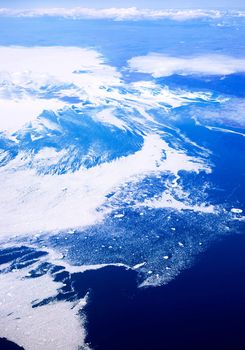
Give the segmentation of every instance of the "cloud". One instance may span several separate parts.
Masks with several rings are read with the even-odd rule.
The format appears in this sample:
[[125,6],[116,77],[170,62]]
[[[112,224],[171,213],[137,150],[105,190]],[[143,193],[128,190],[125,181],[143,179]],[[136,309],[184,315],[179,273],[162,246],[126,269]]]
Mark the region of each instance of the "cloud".
[[[124,82],[121,73],[114,67],[106,63],[103,57],[96,50],[74,47],[0,47],[0,130],[13,132],[22,127],[25,123],[34,119],[45,109],[55,111],[76,103],[88,102],[95,107],[103,106],[116,108],[120,105],[127,109],[127,99],[131,100],[131,108],[135,108],[142,112],[142,108],[156,108],[166,106],[176,107],[200,99],[209,100],[211,96],[199,92],[192,93],[185,91],[172,91],[166,87],[162,87],[152,82],[136,82],[129,85]],[[97,115],[102,120],[118,126],[118,121],[107,113]]]
[[[135,7],[123,8],[107,8],[101,9],[77,7],[78,8],[47,8],[25,9],[20,9],[0,8],[0,16],[27,17],[39,17],[43,16],[56,17],[62,17],[76,19],[100,19],[123,20],[152,20],[167,19],[179,21],[184,21],[193,19],[206,18],[216,19],[224,16],[227,12],[215,10],[192,9],[188,10],[177,10],[169,9],[171,10],[148,9],[139,9]],[[233,10],[232,15],[238,15]],[[243,13],[240,11],[239,16]]]
[[120,74],[115,68],[104,63],[103,57],[95,50],[72,47],[0,47],[0,130],[8,130],[12,131],[16,130],[29,121],[33,120],[45,109],[57,110],[63,107],[67,104],[67,100],[74,98],[100,104],[107,96],[107,90],[100,87],[112,87],[121,83]]
[[238,58],[222,55],[207,55],[192,57],[175,57],[154,53],[152,53],[145,56],[138,56],[131,59],[128,62],[130,70],[133,71],[150,74],[155,78],[169,76],[174,74],[183,75],[205,75],[209,76],[216,75],[228,75],[236,73],[241,73],[245,72],[245,58]]
[[29,88],[35,89],[46,86],[47,90],[50,84],[63,85],[68,84],[72,84],[82,88],[89,86],[99,87],[102,84],[111,85],[120,83],[120,75],[114,67],[105,64],[104,59],[97,51],[91,49],[87,49],[76,47],[30,47],[0,47],[0,81],[6,81],[10,79],[12,83],[23,86],[27,84]]
[[47,100],[45,99],[39,99],[27,97],[24,99],[17,99],[13,100],[3,99],[0,98],[0,132],[8,130],[9,132],[13,132],[19,129],[24,125],[34,119],[39,115],[45,110],[50,110],[55,111],[65,106],[65,104],[58,100],[54,99]]

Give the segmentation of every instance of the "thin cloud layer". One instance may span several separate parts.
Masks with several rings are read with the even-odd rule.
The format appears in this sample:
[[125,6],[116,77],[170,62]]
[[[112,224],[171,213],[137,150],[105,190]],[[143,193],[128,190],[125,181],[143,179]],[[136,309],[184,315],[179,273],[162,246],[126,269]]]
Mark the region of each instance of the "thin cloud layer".
[[183,75],[206,75],[210,76],[215,75],[228,75],[236,73],[241,73],[245,72],[245,58],[235,58],[230,56],[220,55],[207,55],[192,57],[182,57],[182,58],[163,55],[155,53],[144,56],[138,56],[131,59],[128,62],[130,70],[133,71],[150,74],[156,78],[170,76],[174,74]]
[[[48,8],[26,9],[20,9],[0,8],[0,16],[23,17],[40,17],[44,16],[55,17],[62,17],[76,19],[99,19],[124,20],[150,20],[167,19],[179,21],[184,21],[194,19],[205,18],[218,19],[226,15],[227,11],[197,9],[177,10],[171,9],[167,10],[139,9],[135,7],[123,8],[109,8],[101,9],[77,7],[78,8]],[[242,16],[244,12],[232,11],[228,15],[235,16]]]

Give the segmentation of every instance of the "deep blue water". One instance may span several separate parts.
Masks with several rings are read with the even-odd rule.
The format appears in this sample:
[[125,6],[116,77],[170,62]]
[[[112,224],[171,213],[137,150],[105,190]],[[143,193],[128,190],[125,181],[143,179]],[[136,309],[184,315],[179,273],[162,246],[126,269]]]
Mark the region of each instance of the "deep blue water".
[[[133,350],[193,349],[243,350],[245,346],[244,332],[245,320],[245,282],[244,278],[245,268],[245,257],[244,253],[245,239],[244,235],[233,235],[213,244],[206,252],[200,255],[195,265],[181,273],[177,278],[166,285],[159,287],[138,288],[137,272],[119,267],[106,267],[99,270],[69,274],[62,270],[57,274],[58,269],[50,266],[52,273],[56,272],[55,279],[66,284],[57,296],[55,300],[74,300],[84,297],[89,292],[88,303],[81,313],[86,315],[87,334],[86,341],[95,349],[108,350],[112,349]],[[1,339],[0,344],[0,350],[15,349],[21,349]],[[44,270],[32,271],[31,278],[37,278],[48,271],[46,265]],[[19,251],[19,258],[26,253],[26,260],[30,253],[23,246]],[[53,300],[45,300],[40,304],[34,304],[33,307],[39,307]],[[12,250],[12,258],[16,257],[17,250]],[[4,254],[10,256],[6,249]],[[38,259],[39,253],[33,255]]]
[[21,347],[14,343],[10,341],[5,338],[0,338],[0,349],[3,350],[23,350],[23,347]]
[[241,350],[245,348],[244,330],[245,322],[245,282],[244,278],[245,268],[245,261],[244,250],[245,240],[244,236],[233,236],[215,244],[205,253],[200,256],[199,261],[190,269],[185,271],[174,280],[167,285],[162,287],[137,289],[135,272],[114,268],[106,268],[100,271],[88,272],[74,278],[74,286],[76,290],[82,290],[90,288],[90,298],[85,310],[88,322],[87,326],[88,332],[87,340],[93,348],[106,350],[113,349],[143,350],[150,349],[154,350],[173,349],[212,349],[223,350],[227,349]]

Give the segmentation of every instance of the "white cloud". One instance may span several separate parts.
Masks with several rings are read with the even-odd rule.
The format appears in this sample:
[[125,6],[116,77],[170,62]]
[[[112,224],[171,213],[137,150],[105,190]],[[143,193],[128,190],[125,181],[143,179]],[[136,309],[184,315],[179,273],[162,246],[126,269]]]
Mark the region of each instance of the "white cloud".
[[[103,9],[87,8],[78,7],[76,8],[48,8],[26,9],[14,9],[4,8],[0,9],[0,15],[4,16],[25,17],[33,17],[48,16],[53,17],[57,16],[62,17],[76,19],[84,18],[91,19],[101,19],[124,20],[145,20],[168,19],[179,21],[183,21],[201,18],[213,18],[211,19],[219,18],[225,15],[227,13],[216,10],[190,9],[191,10],[177,10],[169,9],[171,10],[148,9],[139,9],[135,7],[123,8],[107,8]],[[241,16],[241,10],[238,15]],[[234,11],[232,15],[236,15]]]
[[151,53],[145,56],[138,56],[131,59],[128,62],[130,70],[150,74],[155,78],[173,75],[173,74],[186,75],[227,75],[241,72],[245,72],[245,58],[238,58],[222,55],[207,55],[192,57],[173,57],[155,53]]
[[[26,122],[31,121],[41,114],[43,110],[51,110],[56,111],[72,103],[72,98],[83,101],[88,101],[95,106],[118,107],[119,104],[126,104],[129,99],[131,107],[139,109],[141,114],[142,106],[148,108],[168,106],[176,107],[194,101],[199,98],[210,99],[209,94],[192,93],[185,91],[173,91],[153,83],[141,81],[126,85],[121,79],[121,75],[116,68],[105,63],[104,59],[96,50],[72,47],[0,47],[0,130],[14,132],[23,126]],[[97,116],[97,120],[119,126],[118,121],[110,115],[108,111]],[[121,92],[121,88],[129,89],[127,94]]]
[[[101,89],[102,86],[110,87],[121,84],[120,78],[120,74],[115,68],[104,63],[103,57],[95,50],[72,47],[0,47],[0,130],[7,130],[12,132],[18,129],[27,122],[32,120],[38,116],[44,109],[54,111],[63,107],[67,104],[61,99],[64,97],[78,97],[84,100],[89,100],[94,103],[101,103],[101,100],[105,100],[107,93],[106,89]],[[55,91],[54,95],[51,91]]]
[[4,99],[0,99],[0,131],[7,131],[12,133],[17,130],[21,128],[25,124],[33,120],[45,110],[50,110],[55,111],[63,107],[65,104],[58,100],[52,99],[51,100],[41,99],[34,98],[34,99],[29,98],[12,100]]
[[[104,84],[109,86],[120,83],[120,75],[114,67],[105,64],[103,57],[95,50],[76,47],[67,47],[56,46],[52,47],[0,47],[0,82],[12,81],[10,83],[23,87],[28,87],[30,89],[38,89],[43,86],[48,90],[51,85],[60,85],[64,89],[68,87],[64,84],[70,85],[73,84],[82,89],[86,87],[93,88],[97,88]],[[81,75],[76,73],[82,72]]]

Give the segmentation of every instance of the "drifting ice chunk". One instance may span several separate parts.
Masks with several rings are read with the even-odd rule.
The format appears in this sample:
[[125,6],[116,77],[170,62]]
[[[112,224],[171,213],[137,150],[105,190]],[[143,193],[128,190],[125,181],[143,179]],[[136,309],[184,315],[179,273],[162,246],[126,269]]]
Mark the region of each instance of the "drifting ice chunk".
[[124,214],[116,214],[115,213],[114,218],[120,218],[124,217]]
[[232,208],[231,211],[233,213],[240,214],[244,211],[242,209],[236,208]]

